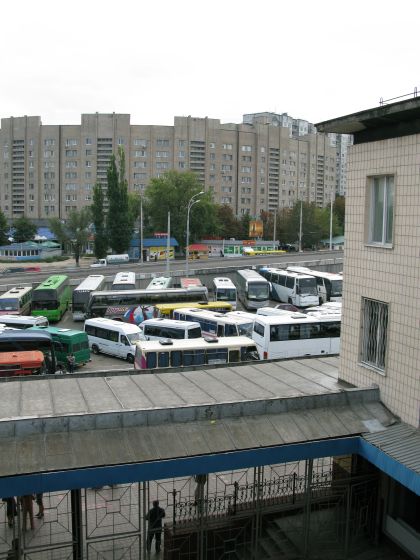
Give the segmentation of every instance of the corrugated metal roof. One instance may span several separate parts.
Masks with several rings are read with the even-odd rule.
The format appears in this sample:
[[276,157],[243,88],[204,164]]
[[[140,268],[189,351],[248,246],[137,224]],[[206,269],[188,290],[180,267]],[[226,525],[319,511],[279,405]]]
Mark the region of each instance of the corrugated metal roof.
[[364,439],[372,445],[379,449],[396,461],[404,465],[409,469],[420,475],[420,430],[406,424],[402,423],[388,427],[382,431],[376,433],[372,433],[364,435]]

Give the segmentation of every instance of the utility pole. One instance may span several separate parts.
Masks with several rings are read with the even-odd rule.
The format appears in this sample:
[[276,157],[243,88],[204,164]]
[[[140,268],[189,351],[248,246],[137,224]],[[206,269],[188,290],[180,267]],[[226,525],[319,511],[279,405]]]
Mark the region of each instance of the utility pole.
[[166,258],[167,258],[166,263],[166,273],[169,278],[170,272],[170,212],[168,212],[168,218],[167,235],[167,239]]
[[300,218],[299,237],[299,252],[302,252],[302,226],[303,212],[303,208],[302,210],[303,204],[301,200],[300,205]]
[[[276,239],[276,228],[277,214],[277,210],[275,210],[274,212],[273,233],[273,241],[275,245]],[[274,250],[274,245],[273,248]]]
[[140,199],[140,261],[142,265],[143,263],[143,213],[142,196]]
[[331,252],[332,250],[332,235],[333,217],[333,193],[331,190],[330,212],[330,239],[329,248]]

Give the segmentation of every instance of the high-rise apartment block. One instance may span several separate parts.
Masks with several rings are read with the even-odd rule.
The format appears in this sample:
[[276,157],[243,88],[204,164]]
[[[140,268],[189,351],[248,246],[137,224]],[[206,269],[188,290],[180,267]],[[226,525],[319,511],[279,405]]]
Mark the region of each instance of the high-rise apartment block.
[[292,135],[287,121],[269,122],[262,116],[255,116],[252,121],[239,124],[222,124],[218,119],[185,117],[175,117],[173,126],[132,125],[128,114],[96,114],[82,114],[80,125],[42,125],[40,117],[10,117],[1,120],[0,139],[2,166],[0,170],[0,204],[7,217],[12,219],[24,215],[33,219],[44,219],[55,216],[65,219],[71,209],[79,209],[91,203],[94,183],[106,184],[106,172],[112,154],[116,154],[120,145],[125,149],[127,178],[130,191],[143,193],[151,177],[157,177],[170,170],[196,172],[204,189],[212,191],[215,202],[229,205],[236,215],[250,214],[257,217],[262,212],[291,207],[299,200],[312,202],[321,207],[328,205],[336,190],[336,150],[327,135],[316,133],[315,128],[304,120],[292,125]]

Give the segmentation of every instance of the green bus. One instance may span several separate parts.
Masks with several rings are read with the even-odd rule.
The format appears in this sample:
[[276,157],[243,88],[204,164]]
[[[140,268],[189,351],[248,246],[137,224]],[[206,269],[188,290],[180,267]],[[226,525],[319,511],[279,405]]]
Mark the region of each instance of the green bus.
[[53,341],[57,366],[66,369],[68,364],[67,357],[71,352],[75,358],[75,366],[81,366],[90,361],[90,352],[87,334],[83,331],[74,330],[70,329],[50,326],[46,327],[40,327],[35,326],[26,330],[43,331],[49,333]]
[[32,301],[32,309],[31,314],[34,316],[44,316],[50,321],[57,322],[60,320],[67,309],[71,300],[71,290],[68,276],[64,275],[52,275],[41,283],[33,292]]

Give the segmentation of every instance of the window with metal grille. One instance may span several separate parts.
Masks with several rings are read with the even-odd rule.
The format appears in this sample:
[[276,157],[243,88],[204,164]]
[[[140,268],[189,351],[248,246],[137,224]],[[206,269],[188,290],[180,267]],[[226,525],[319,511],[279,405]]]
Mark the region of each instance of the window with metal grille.
[[385,366],[387,339],[388,315],[388,304],[378,301],[366,298],[362,298],[362,328],[361,351],[361,362],[383,371],[385,370]]

